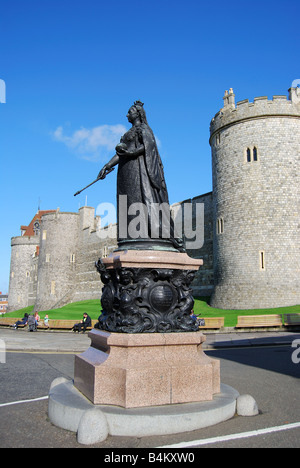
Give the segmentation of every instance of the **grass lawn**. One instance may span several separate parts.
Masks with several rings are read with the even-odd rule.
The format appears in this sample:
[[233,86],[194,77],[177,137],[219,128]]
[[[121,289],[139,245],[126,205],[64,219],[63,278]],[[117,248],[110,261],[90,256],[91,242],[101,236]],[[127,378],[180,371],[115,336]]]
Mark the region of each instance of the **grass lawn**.
[[[237,322],[237,315],[260,315],[273,314],[296,313],[300,313],[300,305],[282,308],[238,310],[223,310],[210,307],[208,303],[209,299],[208,297],[197,297],[195,300],[194,312],[203,317],[225,317],[225,327],[235,327]],[[81,320],[83,313],[86,312],[93,320],[98,319],[101,311],[100,300],[87,300],[66,305],[62,308],[39,312],[41,318],[42,320],[47,313],[50,319]],[[33,310],[33,305],[15,312],[11,312],[4,315],[7,317],[21,318],[26,313],[30,314]]]
[[[48,313],[49,319],[74,320],[81,320],[84,312],[88,313],[92,320],[98,319],[101,311],[100,300],[88,300],[69,304],[58,309],[54,309],[46,311],[39,312],[40,319],[42,320]],[[18,318],[23,317],[25,313],[29,314],[33,313],[33,305],[19,310],[14,312],[6,313],[5,316],[10,317]]]

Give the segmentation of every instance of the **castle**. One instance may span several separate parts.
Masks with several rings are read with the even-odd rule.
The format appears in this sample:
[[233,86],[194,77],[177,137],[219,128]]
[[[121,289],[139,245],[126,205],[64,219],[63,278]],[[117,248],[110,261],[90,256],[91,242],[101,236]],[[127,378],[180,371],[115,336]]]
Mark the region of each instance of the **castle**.
[[[300,304],[300,88],[289,88],[289,96],[273,96],[272,101],[265,97],[255,98],[253,103],[246,100],[235,103],[235,97],[232,89],[225,92],[223,108],[212,119],[210,127],[210,143],[212,155],[213,192],[173,205],[171,209],[175,215],[179,207],[187,203],[204,205],[204,243],[202,247],[187,253],[194,258],[203,258],[204,265],[197,274],[193,284],[194,295],[211,295],[210,302],[212,306],[224,309],[242,309],[279,307]],[[100,257],[104,257],[116,249],[116,225],[100,228],[101,221],[92,207],[83,207],[76,213],[67,213],[58,211],[38,212],[32,221],[30,230],[23,226],[22,235],[12,238],[11,261],[8,310],[15,310],[34,304],[37,311],[46,310],[72,302],[89,299],[100,299],[102,284],[95,268],[95,261]],[[99,230],[109,231],[107,237],[99,234]]]

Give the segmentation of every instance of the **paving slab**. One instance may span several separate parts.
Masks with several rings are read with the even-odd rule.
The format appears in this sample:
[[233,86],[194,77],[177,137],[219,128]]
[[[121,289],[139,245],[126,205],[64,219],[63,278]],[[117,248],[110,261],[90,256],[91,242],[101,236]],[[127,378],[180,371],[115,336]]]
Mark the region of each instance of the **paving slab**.
[[[4,328],[0,330],[0,339],[5,345],[5,350],[11,351],[46,352],[79,353],[83,352],[89,348],[91,341],[87,333],[83,334],[75,333],[71,331],[65,332],[37,331],[32,333],[25,330],[14,330]],[[276,345],[287,345],[300,338],[300,333],[277,331],[279,332],[258,332],[244,332],[216,333],[203,334],[206,336],[206,341],[203,345],[203,349],[218,349],[223,348],[246,347]]]
[[63,352],[79,353],[85,351],[90,345],[91,339],[88,337],[88,333],[82,334],[71,332],[57,332],[45,331],[29,332],[26,330],[0,329],[0,338],[5,344],[6,351],[17,351],[40,352],[54,352],[52,353],[60,352],[65,353]]

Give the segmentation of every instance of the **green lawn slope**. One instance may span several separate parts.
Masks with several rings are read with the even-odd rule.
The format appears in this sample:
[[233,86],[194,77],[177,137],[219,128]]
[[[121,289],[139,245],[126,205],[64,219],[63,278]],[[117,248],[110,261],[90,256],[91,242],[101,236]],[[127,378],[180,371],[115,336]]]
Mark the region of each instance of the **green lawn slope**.
[[[98,318],[101,312],[100,300],[88,300],[69,304],[57,309],[53,309],[45,311],[40,311],[39,314],[41,321],[48,313],[49,319],[74,320],[81,320],[84,312],[88,313],[88,314],[93,320]],[[5,314],[6,317],[12,317],[16,318],[23,317],[25,313],[29,314],[33,313],[33,306],[32,306],[15,311]]]
[[[235,327],[237,322],[237,317],[240,315],[258,315],[273,314],[296,313],[300,313],[300,305],[282,308],[238,310],[225,310],[214,308],[209,306],[209,297],[195,297],[194,313],[203,317],[225,317],[225,327]],[[38,312],[42,320],[47,313],[50,319],[73,320],[81,320],[83,313],[87,312],[90,317],[94,320],[98,319],[101,312],[100,300],[88,300],[86,301],[72,303],[58,309],[51,309],[53,310]],[[23,309],[5,314],[6,317],[11,317],[18,318],[23,317],[25,313],[31,314],[33,310],[33,306],[31,306]]]

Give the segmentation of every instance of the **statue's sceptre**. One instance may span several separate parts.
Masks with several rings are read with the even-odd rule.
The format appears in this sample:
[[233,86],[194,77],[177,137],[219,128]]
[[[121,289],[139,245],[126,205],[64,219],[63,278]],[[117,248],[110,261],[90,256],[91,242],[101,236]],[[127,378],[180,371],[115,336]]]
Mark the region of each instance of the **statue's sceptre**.
[[100,180],[103,180],[108,174],[114,170],[114,166],[113,168],[107,170],[103,176],[101,177],[97,177],[97,179],[96,179],[88,185],[82,189],[76,192],[74,195],[75,196],[79,195],[80,193],[95,183]]

